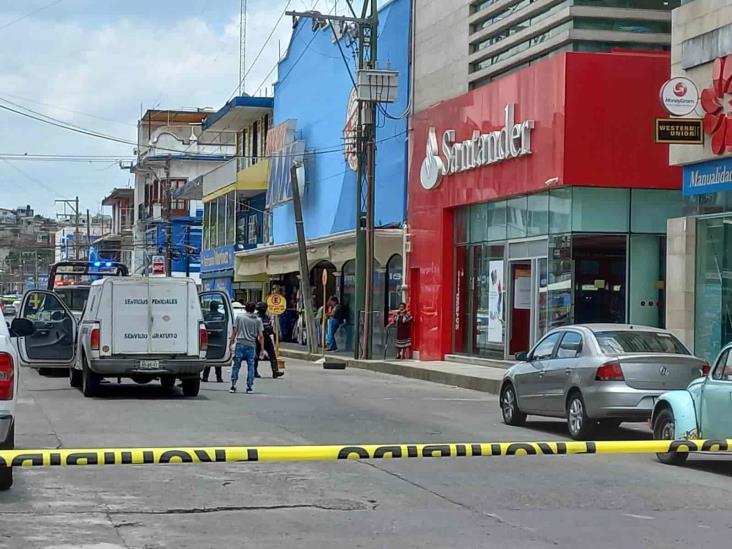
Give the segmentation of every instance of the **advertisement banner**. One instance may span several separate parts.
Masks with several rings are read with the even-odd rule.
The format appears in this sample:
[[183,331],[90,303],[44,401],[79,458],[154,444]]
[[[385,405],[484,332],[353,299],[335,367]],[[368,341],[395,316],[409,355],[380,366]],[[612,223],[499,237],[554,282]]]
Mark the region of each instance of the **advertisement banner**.
[[504,296],[504,262],[503,260],[489,261],[489,311],[488,342],[501,344],[503,341],[504,304],[503,300]]

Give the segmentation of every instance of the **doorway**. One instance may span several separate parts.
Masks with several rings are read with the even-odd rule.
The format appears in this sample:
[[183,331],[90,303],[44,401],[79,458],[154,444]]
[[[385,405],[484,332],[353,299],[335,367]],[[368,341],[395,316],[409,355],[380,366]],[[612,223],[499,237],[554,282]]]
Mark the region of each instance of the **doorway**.
[[532,317],[532,263],[529,259],[525,261],[515,261],[510,263],[509,294],[510,324],[509,357],[517,353],[528,351],[532,342],[531,331]]

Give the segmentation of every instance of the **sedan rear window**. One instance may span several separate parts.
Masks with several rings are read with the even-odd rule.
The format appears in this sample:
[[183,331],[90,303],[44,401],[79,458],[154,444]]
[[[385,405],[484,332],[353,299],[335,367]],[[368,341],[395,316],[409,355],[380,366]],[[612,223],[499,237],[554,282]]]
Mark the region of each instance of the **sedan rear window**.
[[679,340],[669,333],[655,332],[629,331],[611,331],[595,332],[595,336],[602,351],[606,354],[645,353],[664,353],[690,355],[690,353]]

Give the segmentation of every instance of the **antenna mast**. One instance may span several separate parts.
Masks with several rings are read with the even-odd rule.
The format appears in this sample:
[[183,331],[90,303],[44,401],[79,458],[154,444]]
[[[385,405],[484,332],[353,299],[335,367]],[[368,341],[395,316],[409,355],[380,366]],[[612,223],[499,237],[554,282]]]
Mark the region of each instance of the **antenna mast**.
[[241,0],[240,7],[240,47],[239,70],[239,82],[238,95],[242,96],[245,92],[246,56],[246,44],[247,22],[247,0]]

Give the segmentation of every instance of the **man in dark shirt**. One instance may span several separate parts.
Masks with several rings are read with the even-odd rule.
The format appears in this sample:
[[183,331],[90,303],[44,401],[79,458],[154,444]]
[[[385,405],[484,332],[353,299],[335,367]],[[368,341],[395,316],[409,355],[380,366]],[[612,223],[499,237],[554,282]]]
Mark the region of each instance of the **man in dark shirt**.
[[[271,317],[267,313],[267,304],[263,302],[256,303],[256,310],[263,325],[263,347],[269,358],[271,366],[273,378],[277,379],[285,374],[279,371],[278,366],[276,352],[274,344],[272,340],[274,333],[273,325]],[[262,346],[258,344],[256,352],[255,363],[255,377],[260,377],[258,370],[259,358],[262,351]]]

